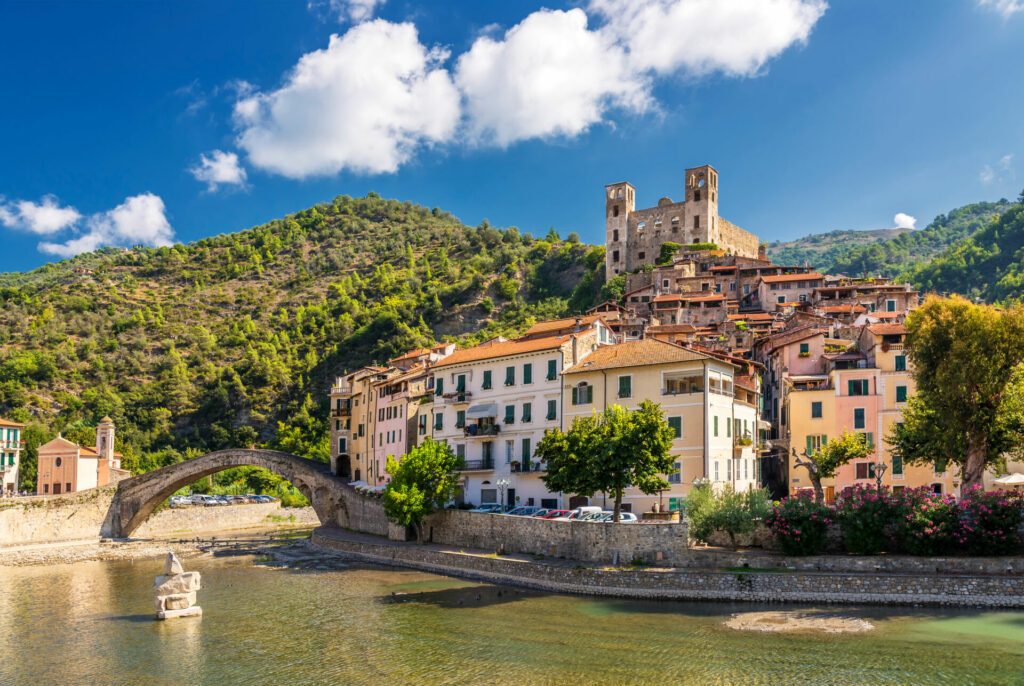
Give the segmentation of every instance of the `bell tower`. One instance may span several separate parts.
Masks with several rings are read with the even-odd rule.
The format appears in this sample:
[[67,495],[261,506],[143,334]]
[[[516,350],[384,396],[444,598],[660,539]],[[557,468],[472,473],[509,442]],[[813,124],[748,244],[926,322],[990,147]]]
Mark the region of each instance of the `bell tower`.
[[686,193],[685,197],[686,207],[686,235],[691,236],[691,242],[709,242],[718,243],[718,173],[711,165],[705,165],[685,170],[686,184]]
[[628,217],[635,208],[635,188],[628,182],[606,185],[606,280],[610,280],[620,274],[628,272],[627,257],[629,252],[628,229]]
[[109,464],[114,462],[114,445],[115,427],[113,421],[109,416],[105,416],[100,422],[97,428],[96,450],[99,455],[101,460],[105,460]]

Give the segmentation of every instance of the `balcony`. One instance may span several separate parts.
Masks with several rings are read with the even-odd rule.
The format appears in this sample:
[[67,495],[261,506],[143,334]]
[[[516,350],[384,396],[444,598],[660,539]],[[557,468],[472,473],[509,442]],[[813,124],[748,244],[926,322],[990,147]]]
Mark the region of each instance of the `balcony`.
[[500,431],[500,424],[488,425],[470,424],[463,428],[464,435],[471,437],[492,437],[498,435]]
[[521,463],[517,461],[513,461],[511,464],[511,472],[516,473],[531,473],[546,472],[546,466],[540,461]]
[[346,406],[344,407],[335,407],[331,409],[331,417],[337,418],[344,417],[351,417],[351,407]]
[[479,471],[494,470],[494,463],[493,458],[484,458],[477,460],[466,460],[460,468],[460,471]]
[[442,397],[445,404],[464,404],[469,402],[472,395],[472,392],[461,391],[444,393]]

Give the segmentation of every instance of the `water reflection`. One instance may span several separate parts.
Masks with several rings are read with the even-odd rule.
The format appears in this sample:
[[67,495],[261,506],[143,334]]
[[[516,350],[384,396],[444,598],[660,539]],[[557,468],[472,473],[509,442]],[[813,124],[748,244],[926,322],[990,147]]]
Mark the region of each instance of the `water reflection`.
[[5,637],[0,684],[327,684],[588,684],[704,683],[711,684],[1018,684],[1024,671],[1024,612],[930,612],[901,608],[860,608],[842,612],[869,619],[878,629],[861,635],[771,635],[732,631],[722,625],[731,613],[766,609],[748,605],[629,601],[550,595],[406,571],[365,568],[325,571],[280,570],[254,566],[249,558],[192,560],[188,566],[203,573],[202,618],[152,622],[152,582],[163,562],[94,563],[0,570],[5,581],[0,597],[0,635]]

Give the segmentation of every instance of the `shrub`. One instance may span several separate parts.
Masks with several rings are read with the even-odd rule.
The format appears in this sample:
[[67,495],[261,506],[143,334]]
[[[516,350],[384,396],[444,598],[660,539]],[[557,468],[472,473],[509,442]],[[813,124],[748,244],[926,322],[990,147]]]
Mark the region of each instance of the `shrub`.
[[801,492],[794,496],[783,499],[765,519],[765,523],[775,534],[783,552],[790,555],[810,555],[819,554],[825,550],[828,527],[833,518],[831,510],[825,505],[816,501],[810,492]]
[[686,515],[689,521],[689,534],[697,540],[706,541],[714,529],[712,518],[715,508],[715,496],[710,483],[706,482],[696,483],[685,501]]
[[837,502],[836,515],[841,527],[845,547],[849,552],[866,555],[876,554],[893,548],[894,526],[906,513],[903,502],[886,490],[878,491],[873,487],[858,485],[843,490]]
[[771,512],[771,502],[768,492],[762,489],[742,492],[735,492],[731,486],[727,486],[719,493],[715,493],[708,482],[696,485],[686,502],[691,535],[700,540],[706,540],[714,531],[719,530],[726,532],[735,548],[737,536],[752,533],[758,522]]
[[898,541],[903,550],[914,555],[930,556],[946,554],[955,550],[960,532],[958,507],[954,498],[933,493],[926,488],[904,490],[896,496],[903,513],[903,518],[896,530]]
[[965,546],[970,553],[978,555],[1005,555],[1017,552],[1022,547],[1019,530],[1022,520],[1022,504],[1020,496],[999,492],[984,492],[977,486],[961,494],[959,505],[959,529],[956,536],[958,546]]

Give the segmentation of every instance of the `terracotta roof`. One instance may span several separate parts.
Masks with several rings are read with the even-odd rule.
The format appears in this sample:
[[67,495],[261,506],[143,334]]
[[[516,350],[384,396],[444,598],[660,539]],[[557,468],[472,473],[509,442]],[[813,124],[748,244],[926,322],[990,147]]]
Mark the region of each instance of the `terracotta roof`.
[[396,376],[377,381],[374,385],[388,385],[409,379],[425,373],[426,369],[426,365],[422,362],[414,365],[404,372],[401,373]]
[[678,324],[656,325],[648,326],[646,330],[648,334],[665,333],[692,333],[696,331],[696,327],[691,324],[682,323]]
[[875,312],[870,314],[871,317],[879,319],[896,319],[902,317],[906,313],[900,312]]
[[562,373],[567,375],[605,369],[651,365],[678,362],[698,361],[709,359],[711,357],[692,350],[651,338],[647,338],[639,341],[632,341],[610,346],[603,346],[588,356],[579,364]]
[[739,269],[739,267],[735,265],[722,265],[718,266],[709,267],[708,271],[734,271]]
[[907,327],[903,324],[882,323],[868,326],[868,330],[872,333],[878,335],[894,335],[907,334]]
[[713,294],[711,295],[705,295],[690,297],[685,298],[686,302],[709,302],[725,300],[727,296],[719,294]]
[[496,342],[455,351],[454,353],[435,364],[433,368],[437,368],[473,362],[486,359],[492,359],[527,353],[558,349],[572,337],[568,335],[552,336],[523,340]]
[[774,319],[776,317],[772,313],[762,312],[751,312],[747,313],[730,314],[726,316],[731,320],[760,321],[769,321]]
[[25,425],[5,419],[0,416],[0,426],[15,428],[23,428]]
[[582,328],[589,328],[593,323],[603,319],[603,315],[598,313],[577,317],[568,317],[559,319],[537,322],[524,333],[522,337],[535,337],[543,335],[551,335],[560,331],[568,330],[574,328],[578,319]]
[[671,302],[680,301],[684,299],[680,294],[663,294],[657,296],[653,298],[652,302],[658,303],[659,302]]
[[854,304],[845,304],[841,305],[830,305],[817,307],[818,310],[825,313],[861,313],[866,312],[866,308],[860,305]]
[[395,362],[420,356],[427,355],[432,351],[428,348],[421,348],[409,351],[399,356],[392,358],[391,362]]
[[767,276],[762,276],[760,279],[766,283],[775,283],[801,281],[807,281],[820,280],[824,278],[822,275],[816,272],[809,272],[811,273],[787,274]]

